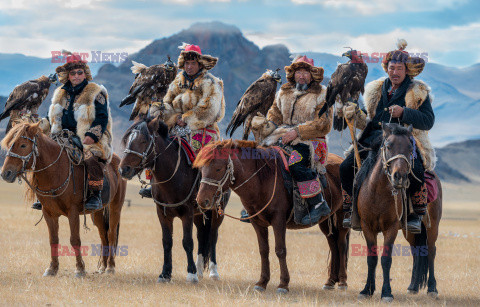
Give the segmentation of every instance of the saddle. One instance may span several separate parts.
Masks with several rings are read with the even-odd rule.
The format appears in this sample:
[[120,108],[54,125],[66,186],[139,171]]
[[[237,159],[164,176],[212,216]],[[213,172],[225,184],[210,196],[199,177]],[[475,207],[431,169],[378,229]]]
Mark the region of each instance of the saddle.
[[[294,219],[295,223],[300,224],[301,220],[308,212],[308,204],[306,200],[300,196],[299,188],[295,181],[292,177],[289,171],[288,164],[286,156],[290,155],[292,151],[292,148],[288,146],[283,147],[275,146],[271,146],[278,151],[281,157],[283,167],[281,167],[284,186],[287,191],[293,202],[293,211]],[[314,170],[317,174],[319,179],[322,186],[322,190],[321,193],[323,194],[326,189],[328,189],[328,183],[324,174],[317,172],[315,168]]]

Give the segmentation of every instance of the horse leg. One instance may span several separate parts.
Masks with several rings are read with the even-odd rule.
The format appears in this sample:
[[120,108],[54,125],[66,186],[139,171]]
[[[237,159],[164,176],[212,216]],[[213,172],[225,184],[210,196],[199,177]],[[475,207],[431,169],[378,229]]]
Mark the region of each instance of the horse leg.
[[261,273],[259,281],[255,284],[254,290],[261,292],[265,291],[267,285],[270,279],[269,253],[268,232],[268,228],[259,225],[252,221],[252,225],[256,233],[259,246],[259,250],[261,258]]
[[429,273],[428,282],[427,295],[433,298],[438,298],[438,291],[436,287],[436,280],[434,270],[434,265],[436,254],[436,241],[438,237],[438,224],[431,223],[433,224],[427,233],[428,255],[428,269]]
[[338,236],[338,229],[332,229],[332,234],[329,235],[330,231],[329,232],[328,220],[326,220],[318,225],[326,238],[329,246],[331,255],[329,263],[329,277],[323,287],[324,290],[332,290],[335,288],[335,284],[339,281],[338,273],[339,269],[339,253],[337,244]]
[[203,215],[194,216],[194,223],[197,229],[197,233],[198,251],[196,264],[197,274],[199,278],[203,278],[203,273],[205,266],[205,260],[208,256],[206,251],[207,245],[205,241],[207,237],[207,232],[206,227],[203,220]]
[[75,277],[83,277],[86,275],[84,262],[82,258],[81,250],[80,227],[80,216],[76,210],[70,210],[68,217],[70,228],[71,235],[70,240],[71,245],[75,253],[76,259],[76,264]]
[[114,210],[111,206],[109,211],[109,215],[108,244],[108,265],[106,271],[107,273],[114,274],[115,272],[115,257],[118,251],[117,248],[118,241],[118,237],[119,233],[118,233],[120,221],[120,216],[121,210]]
[[277,293],[282,294],[286,293],[290,290],[288,289],[290,278],[288,269],[286,259],[287,252],[285,239],[286,233],[286,222],[284,214],[277,214],[276,218],[272,222],[275,240],[275,252],[278,258],[280,267],[280,283],[277,289]]
[[342,223],[343,219],[339,220],[341,221],[337,221],[337,225],[340,225],[340,229],[338,231],[339,234],[337,243],[339,254],[339,269],[338,276],[339,280],[338,287],[339,290],[345,290],[348,288],[347,279],[347,269],[348,261],[349,243],[350,229],[346,228],[343,228]]
[[398,233],[398,226],[396,222],[391,227],[383,232],[384,237],[384,241],[383,250],[381,258],[381,262],[383,273],[383,283],[381,297],[383,302],[389,302],[393,301],[393,297],[391,289],[390,280],[390,272],[392,261],[392,256],[393,246]]
[[173,232],[173,217],[165,217],[163,210],[160,206],[156,206],[157,208],[157,215],[159,219],[162,229],[162,241],[164,253],[164,262],[162,272],[159,276],[157,282],[162,283],[169,282],[171,281],[172,265],[172,250],[173,242],[172,238]]
[[97,271],[99,273],[104,273],[107,266],[107,264],[108,256],[103,252],[108,245],[107,232],[105,228],[103,217],[103,210],[99,210],[92,214],[91,217],[94,224],[97,227],[101,241],[101,262],[100,266]]
[[49,238],[51,250],[51,261],[49,267],[45,271],[43,275],[44,277],[49,276],[54,276],[57,274],[59,267],[58,255],[59,251],[59,240],[58,233],[59,229],[58,216],[53,217],[44,210],[43,212],[45,220],[47,224],[49,233]]
[[210,272],[209,277],[214,280],[219,280],[220,278],[217,267],[216,252],[216,247],[218,239],[218,231],[220,226],[223,221],[224,217],[212,212],[212,224],[210,230],[209,242],[210,254],[209,270]]
[[187,279],[186,277],[187,282],[195,283],[198,282],[198,278],[197,274],[196,267],[193,256],[194,243],[193,238],[192,232],[193,228],[193,212],[188,212],[181,217],[183,228],[183,235],[182,244],[187,256]]
[[362,225],[362,227],[366,241],[367,245],[367,258],[368,272],[366,284],[364,288],[360,293],[358,298],[361,299],[370,297],[374,294],[375,290],[375,272],[378,261],[378,256],[376,251],[377,249],[377,235],[368,229],[367,229],[366,225]]

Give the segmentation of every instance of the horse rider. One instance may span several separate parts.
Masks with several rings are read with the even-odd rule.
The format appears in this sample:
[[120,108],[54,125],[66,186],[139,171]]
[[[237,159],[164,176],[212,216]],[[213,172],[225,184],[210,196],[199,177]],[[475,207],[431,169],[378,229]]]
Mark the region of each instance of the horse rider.
[[[102,208],[101,192],[103,188],[104,170],[106,163],[110,162],[113,154],[112,141],[112,120],[109,108],[107,90],[102,86],[92,82],[92,77],[90,69],[87,63],[81,60],[80,56],[72,54],[67,57],[65,64],[56,68],[56,72],[63,87],[55,89],[48,115],[51,127],[51,135],[62,134],[65,129],[79,137],[83,145],[84,155],[84,162],[86,166],[88,185],[88,196],[84,206],[85,210],[90,210],[94,211]],[[37,202],[33,205],[35,209],[41,209],[41,204]]]
[[266,123],[273,123],[272,127],[284,125],[291,127],[281,138],[284,146],[289,146],[292,150],[288,160],[289,170],[299,189],[300,195],[309,205],[309,213],[299,219],[303,225],[310,225],[318,222],[320,218],[329,214],[331,210],[323,197],[319,176],[315,169],[318,162],[321,166],[321,172],[325,171],[324,166],[327,160],[328,150],[326,139],[326,135],[331,131],[332,125],[333,112],[328,112],[319,119],[318,114],[321,108],[325,103],[326,87],[320,84],[323,79],[324,68],[314,66],[314,60],[304,55],[295,57],[290,66],[285,67],[286,76],[288,82],[282,86],[267,114]]
[[[389,51],[382,61],[382,67],[389,76],[371,82],[366,86],[364,98],[365,110],[360,110],[355,104],[350,104],[337,111],[339,115],[355,122],[357,128],[363,130],[358,142],[363,147],[368,148],[378,138],[382,135],[382,123],[394,122],[400,124],[413,126],[413,136],[412,143],[416,149],[413,156],[412,171],[409,177],[410,184],[409,191],[414,213],[407,216],[407,231],[414,233],[420,233],[422,216],[425,215],[427,204],[427,190],[424,175],[425,170],[432,171],[435,166],[436,159],[434,149],[429,140],[428,131],[433,127],[435,118],[431,104],[432,100],[430,89],[423,81],[413,79],[423,71],[425,64],[424,58],[410,56],[405,50],[407,44],[405,40],[400,40],[397,45],[398,50]],[[354,177],[354,154],[352,151],[340,166],[341,181],[343,190],[345,218],[343,222],[344,227],[351,227],[352,198]],[[361,158],[366,159],[367,152],[361,152]]]
[[[203,54],[199,46],[185,43],[179,47],[182,50],[178,59],[178,64],[179,72],[174,80],[170,85],[166,95],[161,102],[153,102],[150,112],[154,117],[160,115],[169,128],[172,134],[183,136],[187,137],[188,141],[195,153],[198,153],[203,147],[209,143],[220,139],[220,131],[217,123],[224,118],[225,110],[225,104],[223,90],[223,81],[213,75],[208,71],[214,68],[218,61],[218,58]],[[145,197],[151,197],[151,187],[140,190],[140,194]]]

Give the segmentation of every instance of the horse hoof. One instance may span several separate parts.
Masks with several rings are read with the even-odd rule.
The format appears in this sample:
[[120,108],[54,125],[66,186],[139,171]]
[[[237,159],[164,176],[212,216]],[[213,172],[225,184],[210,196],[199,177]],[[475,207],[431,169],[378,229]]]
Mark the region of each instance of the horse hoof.
[[75,277],[78,278],[82,278],[86,276],[86,272],[84,271],[77,271],[79,272],[75,272]]
[[99,268],[96,272],[99,274],[101,274],[105,273],[105,269],[106,271],[105,267],[103,267]]
[[266,289],[260,286],[256,285],[255,284],[254,289],[255,291],[260,292],[264,292],[265,290]]
[[171,282],[171,278],[167,277],[159,276],[158,280],[157,278],[157,283],[167,283]]
[[211,261],[210,260],[209,266],[209,270],[210,272],[209,277],[214,280],[220,280],[220,277],[217,270],[217,264],[216,264]]
[[281,295],[286,294],[290,291],[289,290],[284,288],[277,288],[276,293]]
[[358,300],[362,300],[369,299],[371,296],[364,294],[360,293],[358,296]]
[[346,291],[348,287],[349,286],[345,284],[343,285],[338,285],[338,290],[341,290]]
[[204,260],[203,256],[199,254],[197,258],[196,265],[197,272],[197,276],[200,278],[203,278]]
[[220,277],[218,273],[211,272],[209,275],[209,277],[213,280],[217,281],[220,280]]
[[191,273],[188,273],[186,278],[187,282],[192,283],[197,283],[199,281],[196,272],[195,274]]
[[413,295],[418,294],[418,290],[414,290],[408,289],[407,292],[408,294],[412,294]]
[[108,274],[115,274],[115,268],[107,268],[105,272]]
[[430,291],[432,292],[427,292],[427,294],[430,298],[434,299],[438,299],[438,292],[434,291]]
[[43,277],[47,277],[54,276],[57,274],[57,270],[51,269],[52,268],[47,268],[44,273],[43,276]]
[[328,284],[324,284],[326,285],[323,285],[322,289],[325,290],[334,290],[335,288],[336,287]]
[[381,298],[382,302],[387,303],[391,303],[393,301],[393,297],[391,296],[386,296]]

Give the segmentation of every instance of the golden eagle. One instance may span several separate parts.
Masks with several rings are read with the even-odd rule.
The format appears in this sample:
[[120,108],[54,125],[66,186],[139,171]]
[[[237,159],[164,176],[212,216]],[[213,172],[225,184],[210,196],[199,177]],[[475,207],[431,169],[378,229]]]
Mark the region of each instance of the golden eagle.
[[251,120],[259,112],[265,116],[274,101],[276,92],[277,84],[281,82],[281,75],[277,72],[281,69],[277,69],[276,71],[268,70],[258,79],[248,87],[238,103],[235,111],[230,122],[227,127],[226,133],[231,137],[236,129],[243,124],[244,128],[243,139],[247,141],[251,128]]
[[168,56],[168,60],[164,64],[154,65],[147,67],[146,65],[132,61],[133,65],[131,69],[134,74],[136,74],[135,79],[131,87],[128,95],[121,102],[120,107],[134,103],[135,103],[133,110],[129,119],[132,120],[139,116],[143,117],[147,115],[152,101],[161,101],[166,94],[170,83],[175,79],[177,72],[177,68]]
[[42,76],[37,79],[27,81],[15,87],[9,96],[6,102],[4,111],[0,115],[0,121],[7,117],[11,117],[7,125],[6,132],[8,132],[12,126],[13,123],[19,120],[24,116],[30,116],[36,119],[38,116],[37,112],[40,106],[47,96],[49,92],[50,85],[57,81],[57,74],[52,74],[48,77]]
[[[326,99],[326,103],[319,112],[319,118],[329,108],[337,102],[337,107],[342,107],[349,99],[357,103],[360,93],[364,93],[365,80],[368,73],[368,67],[364,62],[361,56],[361,53],[352,49],[341,55],[348,57],[350,60],[346,63],[338,65],[336,70],[332,75],[327,87]],[[335,130],[342,131],[346,126],[343,118],[335,116],[333,126]]]

